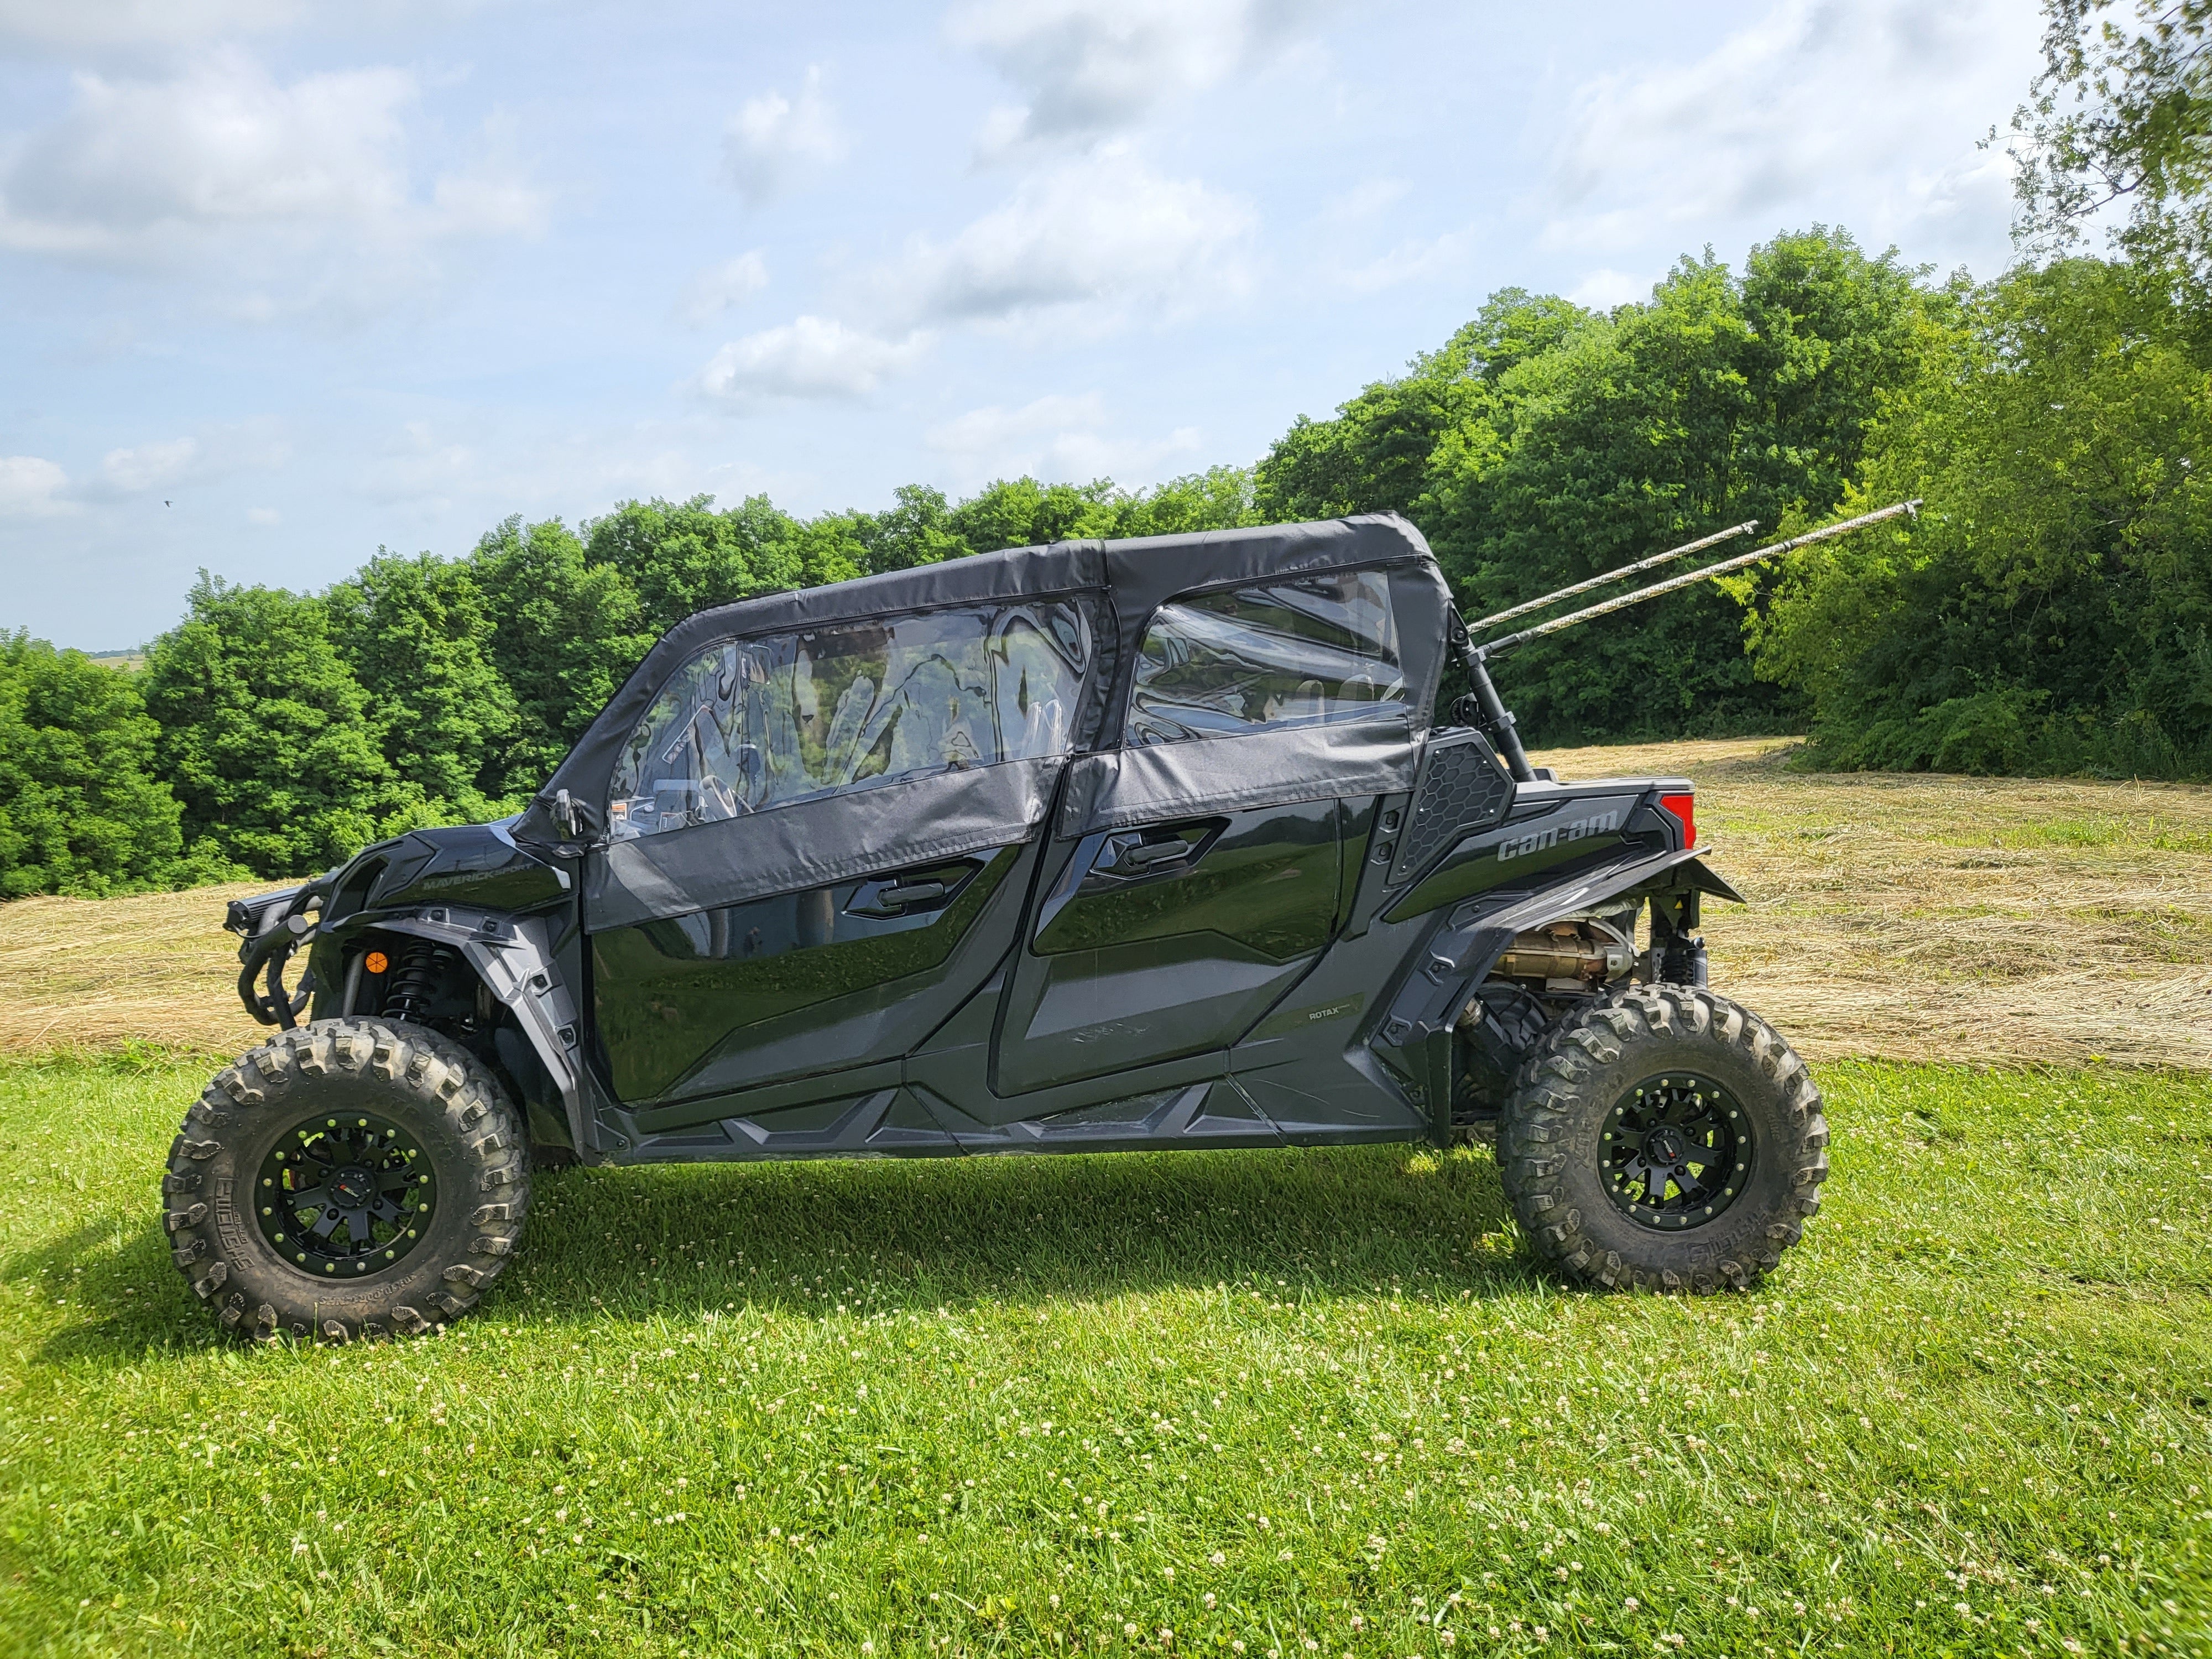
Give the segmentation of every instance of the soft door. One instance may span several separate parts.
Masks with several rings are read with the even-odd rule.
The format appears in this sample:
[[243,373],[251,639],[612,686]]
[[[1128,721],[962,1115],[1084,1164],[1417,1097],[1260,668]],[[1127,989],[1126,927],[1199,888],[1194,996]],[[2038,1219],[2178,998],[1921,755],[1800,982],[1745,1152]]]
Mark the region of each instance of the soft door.
[[1161,606],[1150,618],[1133,666],[1119,748],[1075,763],[1041,896],[1017,961],[995,1062],[996,1092],[1011,1096],[1231,1046],[1303,976],[1333,937],[1344,902],[1340,849],[1350,813],[1409,777],[1412,745],[1388,574],[1351,570],[1182,597]]
[[595,1033],[610,1082],[625,1103],[714,1099],[759,1083],[842,1071],[903,1054],[978,988],[1017,936],[1036,834],[1060,774],[1092,649],[1084,607],[1070,599],[941,609],[713,646],[680,670],[650,708],[617,763],[606,807],[611,835],[588,866],[584,902],[591,951]]

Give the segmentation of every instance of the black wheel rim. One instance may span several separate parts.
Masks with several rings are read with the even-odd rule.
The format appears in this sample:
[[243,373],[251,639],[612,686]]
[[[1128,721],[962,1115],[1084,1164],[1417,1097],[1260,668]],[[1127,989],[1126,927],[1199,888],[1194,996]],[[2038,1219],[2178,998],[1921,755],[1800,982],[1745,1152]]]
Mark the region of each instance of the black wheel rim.
[[257,1177],[254,1206],[260,1230],[281,1258],[301,1272],[331,1281],[364,1278],[394,1265],[417,1247],[428,1230],[437,1195],[432,1164],[418,1144],[403,1127],[376,1115],[353,1113],[310,1118],[283,1135],[265,1158]]
[[1633,1219],[1656,1231],[1677,1231],[1705,1224],[1726,1211],[1743,1191],[1755,1151],[1750,1122],[1740,1102],[1717,1081],[1690,1072],[1670,1072],[1645,1079],[1624,1094],[1605,1119],[1600,1143],[1603,1180],[1612,1201]]

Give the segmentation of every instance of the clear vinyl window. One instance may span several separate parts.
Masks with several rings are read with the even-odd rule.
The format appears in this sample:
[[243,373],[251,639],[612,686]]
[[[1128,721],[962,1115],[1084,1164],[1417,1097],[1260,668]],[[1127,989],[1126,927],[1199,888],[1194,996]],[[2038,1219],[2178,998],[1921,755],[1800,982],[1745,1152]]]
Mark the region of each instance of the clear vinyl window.
[[1135,668],[1124,742],[1134,745],[1248,733],[1262,730],[1404,715],[1408,705],[1387,573],[1364,571],[1334,574],[1178,599],[1159,607],[1147,629]]
[[616,768],[609,805],[610,831],[619,839],[720,821],[840,791],[872,787],[933,773],[1067,752],[1093,651],[1091,629],[1082,605],[1066,601],[938,610],[714,645],[673,676],[634,732]]

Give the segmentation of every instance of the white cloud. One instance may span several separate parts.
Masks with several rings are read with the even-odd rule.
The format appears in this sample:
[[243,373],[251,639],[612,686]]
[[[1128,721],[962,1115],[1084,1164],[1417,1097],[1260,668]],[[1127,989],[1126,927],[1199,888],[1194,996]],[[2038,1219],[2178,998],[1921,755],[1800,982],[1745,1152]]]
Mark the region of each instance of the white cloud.
[[0,457],[0,516],[34,517],[56,515],[74,510],[74,504],[64,495],[69,481],[62,466],[50,460],[32,456]]
[[303,9],[295,0],[0,0],[0,40],[67,49],[118,47],[141,49],[154,46],[184,44],[281,27],[298,20]]
[[854,398],[872,392],[884,377],[910,367],[927,348],[928,337],[916,331],[899,342],[881,338],[832,319],[802,314],[792,323],[751,334],[722,347],[696,378],[699,389],[717,401],[741,406],[774,400]]
[[965,488],[991,477],[1029,475],[1048,480],[1086,481],[1103,477],[1149,476],[1170,459],[1194,458],[1201,446],[1196,428],[1180,428],[1163,440],[1119,440],[1104,432],[1108,419],[1102,399],[1094,392],[1078,396],[1048,395],[1015,410],[993,405],[973,410],[926,433],[927,446],[948,458]]
[[1246,258],[1258,216],[1244,200],[1212,191],[1199,181],[1164,179],[1127,149],[1109,146],[1093,155],[1050,167],[1025,183],[1006,204],[973,222],[942,246],[919,240],[896,266],[880,275],[884,305],[924,320],[992,321],[1054,308],[1088,307],[1103,319],[1134,301],[1171,313],[1185,313],[1218,294],[1240,292],[1247,284]]
[[758,208],[784,192],[805,175],[841,161],[849,147],[833,107],[822,93],[820,69],[811,66],[795,101],[775,89],[747,100],[730,125],[726,143],[725,174],[750,207]]
[[[0,41],[76,54],[94,52],[138,58],[160,51],[284,30],[303,23],[325,21],[318,9],[300,0],[0,0]],[[351,0],[343,10],[347,21],[403,25],[476,11],[484,0]]]
[[427,421],[408,421],[376,447],[374,456],[356,475],[356,488],[374,501],[409,506],[420,516],[431,516],[450,510],[477,482],[482,463],[478,453],[469,445],[435,432]]
[[696,276],[687,286],[678,307],[678,315],[692,326],[700,325],[765,289],[770,282],[765,261],[759,250],[749,251]]
[[1430,238],[1409,239],[1366,264],[1344,272],[1340,280],[1354,292],[1372,293],[1412,282],[1468,272],[1478,242],[1475,228],[1469,227]]
[[477,165],[445,173],[417,191],[406,167],[406,115],[420,88],[409,71],[380,67],[313,75],[282,85],[245,54],[229,49],[209,54],[168,79],[137,80],[77,75],[75,106],[58,121],[19,142],[0,163],[0,247],[136,261],[195,248],[220,247],[264,265],[276,257],[341,246],[348,264],[386,269],[441,239],[534,231],[543,221],[545,198],[501,156],[497,125],[487,126],[489,151]]
[[1592,270],[1565,296],[1575,304],[1605,311],[1620,305],[1648,299],[1658,279],[1649,276],[1638,276],[1607,268]]
[[198,433],[110,450],[103,458],[100,479],[80,489],[78,494],[88,499],[113,500],[128,495],[176,490],[185,485],[204,483],[248,471],[266,471],[281,466],[290,458],[290,446],[275,422],[264,419],[205,428]]
[[1781,219],[1844,222],[1871,243],[2000,246],[2010,210],[2003,163],[1976,155],[1975,141],[2014,103],[2039,66],[2034,0],[1966,0],[1931,7],[1921,0],[1785,0],[1693,62],[1641,66],[1597,77],[1578,88],[1540,200],[1546,246],[1599,252],[1641,252],[1656,242],[1782,229]]
[[256,507],[246,509],[246,517],[249,524],[258,528],[268,528],[276,526],[281,521],[281,514],[277,509],[264,507]]
[[1376,177],[1364,181],[1351,190],[1330,198],[1324,205],[1324,218],[1340,223],[1357,223],[1376,216],[1409,194],[1412,187],[1405,179],[1392,177]]
[[200,459],[200,446],[195,438],[187,437],[111,451],[104,457],[102,471],[108,483],[118,490],[134,493],[173,483],[190,474]]
[[[1108,146],[1088,156],[1057,161],[1031,178],[1007,200],[941,243],[918,238],[901,257],[861,278],[858,294],[866,326],[810,314],[726,344],[697,375],[694,385],[712,399],[744,407],[769,400],[862,397],[921,360],[939,325],[991,325],[1049,313],[1055,324],[1108,327],[1139,303],[1156,316],[1184,313],[1217,295],[1241,290],[1256,215],[1243,200],[1213,192],[1197,181],[1162,179],[1123,147]],[[764,265],[757,271],[741,258],[695,286],[688,313],[696,320],[711,315],[767,281]]]
[[954,41],[978,51],[1029,98],[1024,108],[994,111],[981,139],[986,154],[1027,141],[1088,141],[1128,126],[1161,100],[1207,88],[1269,57],[1301,35],[1308,23],[1326,8],[1326,0],[972,0],[952,12],[946,25]]

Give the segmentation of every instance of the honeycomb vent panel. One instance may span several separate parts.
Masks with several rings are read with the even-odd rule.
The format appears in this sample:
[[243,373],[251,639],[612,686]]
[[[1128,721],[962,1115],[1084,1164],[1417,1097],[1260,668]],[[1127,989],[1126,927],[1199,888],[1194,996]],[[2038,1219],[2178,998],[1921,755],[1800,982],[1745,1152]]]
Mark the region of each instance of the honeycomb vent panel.
[[1471,732],[1431,745],[1425,754],[1410,815],[1390,870],[1393,885],[1416,876],[1451,844],[1468,833],[1495,823],[1504,814],[1513,793],[1513,785],[1486,740]]

